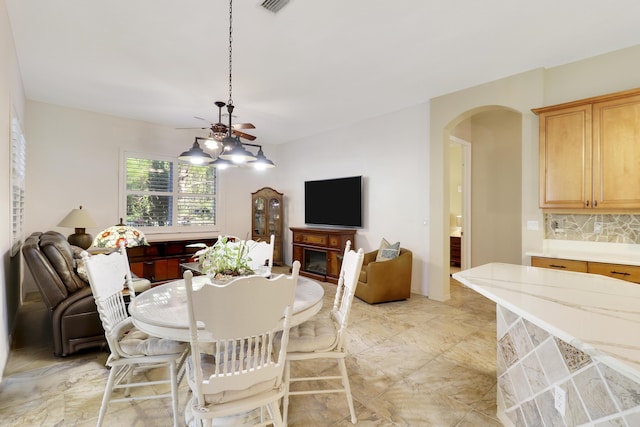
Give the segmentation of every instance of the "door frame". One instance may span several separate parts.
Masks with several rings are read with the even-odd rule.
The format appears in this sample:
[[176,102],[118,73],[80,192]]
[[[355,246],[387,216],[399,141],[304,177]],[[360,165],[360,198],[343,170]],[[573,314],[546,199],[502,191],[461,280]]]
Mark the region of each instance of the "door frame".
[[471,154],[472,146],[471,142],[465,140],[454,136],[450,136],[450,142],[461,146],[462,150],[462,192],[461,196],[462,212],[461,254],[461,270],[471,268],[471,212],[471,197],[472,191],[471,168],[472,164],[471,159]]

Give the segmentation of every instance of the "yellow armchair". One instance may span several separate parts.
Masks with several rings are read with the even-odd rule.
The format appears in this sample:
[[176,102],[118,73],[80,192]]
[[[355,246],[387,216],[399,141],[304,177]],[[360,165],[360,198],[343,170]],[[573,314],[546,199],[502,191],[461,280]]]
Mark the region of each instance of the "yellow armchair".
[[410,298],[411,290],[412,260],[412,251],[400,247],[400,254],[395,258],[390,260],[375,262],[378,250],[365,254],[364,259],[357,286],[355,296],[364,301],[370,304],[374,304],[384,302],[396,301]]

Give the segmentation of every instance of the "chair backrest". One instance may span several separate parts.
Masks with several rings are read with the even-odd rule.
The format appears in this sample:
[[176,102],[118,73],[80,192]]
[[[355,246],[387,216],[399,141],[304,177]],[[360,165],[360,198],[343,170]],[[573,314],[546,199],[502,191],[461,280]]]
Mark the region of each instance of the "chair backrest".
[[344,347],[346,335],[345,334],[351,307],[353,300],[364,258],[364,250],[361,248],[356,252],[350,249],[351,242],[347,241],[338,282],[333,306],[331,312],[331,316],[338,326],[337,339],[337,349],[341,351]]
[[[280,275],[272,279],[256,276],[241,277],[221,286],[206,284],[199,289],[192,289],[192,272],[186,271],[184,275],[189,313],[191,348],[196,388],[194,394],[202,405],[205,394],[213,394],[228,390],[242,390],[267,381],[275,387],[279,387],[282,381],[291,312],[294,301],[300,263],[295,261],[291,276]],[[214,366],[209,377],[203,378],[200,353],[206,348],[214,356],[208,358]],[[275,337],[282,331],[281,338],[282,342],[278,354],[273,354]],[[203,345],[203,339],[213,344]]]
[[92,291],[109,346],[112,353],[117,353],[117,326],[129,317],[124,299],[123,290],[126,285],[129,289],[130,298],[134,298],[135,294],[131,282],[132,280],[125,246],[123,242],[119,249],[109,254],[98,254],[91,256],[85,250],[82,254]]
[[275,235],[270,235],[270,242],[262,241],[256,241],[250,240],[246,242],[249,249],[248,256],[251,260],[247,263],[253,269],[260,267],[266,266],[271,269],[273,265],[273,255],[275,239]]

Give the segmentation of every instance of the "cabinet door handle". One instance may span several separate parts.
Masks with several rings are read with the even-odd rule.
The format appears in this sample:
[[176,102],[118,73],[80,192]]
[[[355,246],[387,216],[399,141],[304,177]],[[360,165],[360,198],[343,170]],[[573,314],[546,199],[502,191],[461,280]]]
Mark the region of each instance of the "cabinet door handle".
[[563,265],[559,265],[552,264],[548,265],[553,268],[559,268],[563,269],[567,268],[567,267]]
[[589,201],[587,200],[585,203],[587,208],[589,205]]
[[631,274],[626,272],[610,271],[611,274],[619,275],[628,276]]
[[597,208],[597,200],[595,200],[593,204],[595,208],[596,206]]

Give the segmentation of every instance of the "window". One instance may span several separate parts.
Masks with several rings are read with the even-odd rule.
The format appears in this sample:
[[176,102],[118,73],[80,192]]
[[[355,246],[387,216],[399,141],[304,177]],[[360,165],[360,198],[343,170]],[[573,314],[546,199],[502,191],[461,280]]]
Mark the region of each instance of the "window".
[[216,225],[217,187],[216,171],[214,167],[182,163],[174,159],[151,158],[147,156],[125,153],[125,208],[126,224],[138,227],[166,227],[166,232],[189,227],[212,227]]
[[12,116],[11,127],[11,216],[12,220],[11,227],[11,256],[13,256],[19,251],[23,236],[24,210],[25,179],[26,169],[26,143],[20,123],[17,117]]

